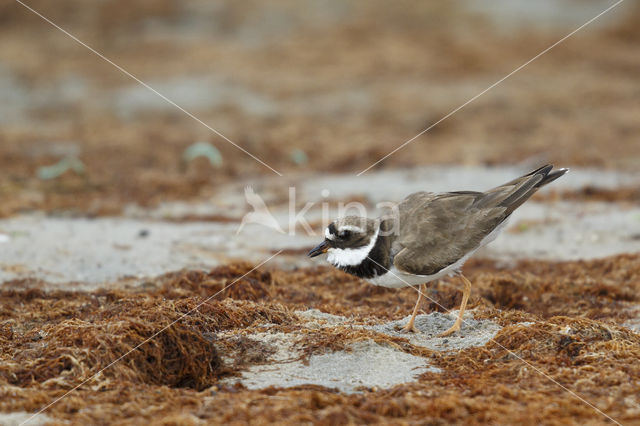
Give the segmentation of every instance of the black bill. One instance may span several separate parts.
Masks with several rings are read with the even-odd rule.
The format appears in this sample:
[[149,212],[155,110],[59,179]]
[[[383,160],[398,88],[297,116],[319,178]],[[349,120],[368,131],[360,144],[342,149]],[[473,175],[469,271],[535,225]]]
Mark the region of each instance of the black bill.
[[311,250],[308,254],[309,257],[313,257],[317,256],[326,252],[329,248],[328,242],[325,240],[317,246]]

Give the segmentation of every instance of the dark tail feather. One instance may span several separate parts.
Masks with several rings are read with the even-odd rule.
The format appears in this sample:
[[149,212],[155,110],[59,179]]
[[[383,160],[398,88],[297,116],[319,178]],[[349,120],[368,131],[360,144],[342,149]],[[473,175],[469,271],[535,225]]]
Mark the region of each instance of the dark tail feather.
[[527,178],[536,175],[540,175],[547,176],[552,169],[554,165],[548,164],[541,167],[531,172],[510,181],[500,186],[504,187],[518,184]]
[[567,168],[562,168],[547,174],[546,175],[536,186],[536,188],[539,188],[548,184],[554,181],[562,176],[568,172],[570,170]]
[[528,174],[514,180],[509,184],[517,184],[518,186],[511,194],[500,203],[502,206],[507,207],[506,213],[509,215],[517,208],[533,195],[539,188],[552,182],[567,173],[569,169],[563,168],[552,172],[553,166],[549,164],[539,168]]

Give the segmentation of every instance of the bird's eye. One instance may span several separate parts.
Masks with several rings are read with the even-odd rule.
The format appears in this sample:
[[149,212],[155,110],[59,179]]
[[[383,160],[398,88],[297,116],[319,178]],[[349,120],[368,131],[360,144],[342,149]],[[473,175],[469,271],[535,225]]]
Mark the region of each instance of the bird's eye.
[[338,236],[343,239],[348,238],[351,236],[351,231],[347,230],[344,230],[339,232]]

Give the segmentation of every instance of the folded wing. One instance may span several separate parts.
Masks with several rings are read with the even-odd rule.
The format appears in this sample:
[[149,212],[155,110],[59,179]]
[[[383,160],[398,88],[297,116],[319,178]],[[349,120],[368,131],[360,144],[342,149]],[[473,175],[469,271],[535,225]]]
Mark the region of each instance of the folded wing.
[[416,275],[432,275],[463,258],[468,253],[480,247],[482,241],[486,237],[540,188],[566,173],[568,169],[560,169],[551,173],[553,165],[547,165],[502,185],[484,192],[461,191],[437,194],[422,192],[412,194],[400,203],[400,223],[399,235],[395,238],[392,247],[393,262],[397,269]]

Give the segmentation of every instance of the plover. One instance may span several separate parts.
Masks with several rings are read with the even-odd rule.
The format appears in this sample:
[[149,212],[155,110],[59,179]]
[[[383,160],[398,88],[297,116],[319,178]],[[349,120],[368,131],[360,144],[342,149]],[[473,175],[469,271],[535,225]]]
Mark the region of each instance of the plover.
[[568,169],[553,170],[553,165],[546,165],[525,175],[485,192],[464,191],[440,193],[417,192],[408,196],[396,206],[394,213],[375,219],[370,219],[356,216],[345,216],[334,221],[325,229],[325,240],[307,254],[312,258],[328,251],[327,260],[335,267],[366,280],[375,285],[393,288],[420,285],[419,296],[409,321],[402,330],[406,332],[416,331],[414,323],[426,283],[448,276],[459,276],[464,285],[463,295],[457,319],[451,328],[439,336],[447,336],[459,330],[471,289],[471,283],[461,272],[462,265],[479,249],[494,240],[505,226],[511,214],[540,188],[567,173]]

